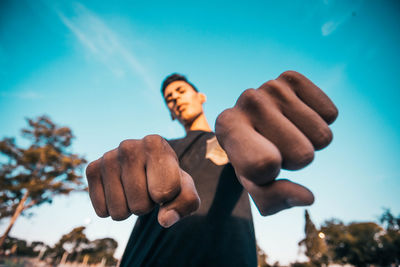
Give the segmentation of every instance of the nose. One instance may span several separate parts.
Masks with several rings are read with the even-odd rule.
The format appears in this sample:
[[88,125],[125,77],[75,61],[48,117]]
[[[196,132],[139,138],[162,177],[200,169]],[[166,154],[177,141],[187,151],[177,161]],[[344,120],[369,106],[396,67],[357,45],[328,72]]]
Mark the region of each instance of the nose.
[[175,100],[176,99],[179,97],[179,93],[176,91],[175,90],[172,94],[172,96]]
[[171,96],[171,97],[175,104],[180,100],[180,94],[177,92],[173,92]]

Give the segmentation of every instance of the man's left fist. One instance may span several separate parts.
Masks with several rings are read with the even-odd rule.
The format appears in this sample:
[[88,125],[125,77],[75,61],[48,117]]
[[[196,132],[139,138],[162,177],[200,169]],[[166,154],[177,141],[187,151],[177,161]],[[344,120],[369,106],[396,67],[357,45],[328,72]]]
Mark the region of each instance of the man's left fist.
[[332,141],[332,133],[328,125],[335,121],[339,111],[325,93],[304,76],[294,71],[286,71],[275,80],[271,80],[265,83],[257,89],[249,89],[243,92],[234,107],[226,110],[218,116],[215,127],[217,139],[226,152],[242,185],[251,195],[262,215],[270,215],[287,208],[312,204],[314,200],[313,194],[303,186],[286,180],[275,180],[281,169],[296,170],[302,168],[311,163],[314,157],[314,151],[325,147]]

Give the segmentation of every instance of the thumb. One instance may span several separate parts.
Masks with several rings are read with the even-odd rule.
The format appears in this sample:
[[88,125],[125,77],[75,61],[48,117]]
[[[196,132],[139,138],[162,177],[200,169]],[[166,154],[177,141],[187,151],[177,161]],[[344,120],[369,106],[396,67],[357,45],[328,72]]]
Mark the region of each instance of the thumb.
[[200,206],[200,199],[196,190],[193,180],[190,175],[185,172],[181,169],[181,189],[180,193],[176,198],[171,201],[167,203],[163,203],[160,207],[158,215],[158,220],[161,226],[167,228],[173,225],[183,217],[189,215],[197,210]]
[[245,189],[247,190],[253,199],[261,215],[265,216],[274,214],[282,210],[297,206],[306,206],[311,205],[314,201],[314,195],[310,190],[303,186],[285,179],[275,180],[265,185],[258,185],[245,178],[241,177],[240,180]]

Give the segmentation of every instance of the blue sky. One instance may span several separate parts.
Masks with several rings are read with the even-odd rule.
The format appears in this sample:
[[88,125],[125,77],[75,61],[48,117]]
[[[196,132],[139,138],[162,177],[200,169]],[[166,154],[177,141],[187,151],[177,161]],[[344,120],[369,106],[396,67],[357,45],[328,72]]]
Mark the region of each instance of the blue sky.
[[[400,179],[398,171],[400,143],[400,124],[398,103],[400,99],[400,53],[398,47],[400,40],[400,4],[396,1],[343,1],[325,0],[303,1],[203,1],[196,3],[185,1],[119,1],[115,3],[103,1],[3,1],[0,6],[0,137],[16,136],[25,124],[24,118],[47,114],[57,123],[71,127],[76,137],[72,150],[94,160],[127,138],[141,138],[147,134],[156,133],[168,138],[184,136],[184,132],[179,124],[171,121],[159,91],[160,83],[165,76],[173,72],[183,72],[209,98],[204,108],[212,125],[219,112],[233,105],[243,89],[255,87],[289,69],[296,70],[306,75],[327,93],[339,107],[340,116],[333,126],[334,140],[331,146],[317,153],[315,161],[309,167],[297,172],[284,171],[280,175],[308,186],[316,195],[316,203],[308,209],[317,225],[334,216],[345,221],[376,220],[383,207],[389,208],[396,214],[400,214]],[[29,219],[20,218],[11,234],[31,240],[42,240],[52,243],[74,227],[88,223],[87,235],[91,238],[111,236],[117,239],[121,245],[116,255],[120,256],[135,218],[120,222],[97,218],[92,209],[88,196],[83,194],[75,194],[68,198],[58,197],[53,203],[34,210],[37,215]],[[253,212],[258,242],[270,257],[271,262],[278,260],[283,263],[299,259],[297,242],[304,236],[304,209],[297,208],[264,218]],[[0,226],[1,232],[5,225],[5,220]]]

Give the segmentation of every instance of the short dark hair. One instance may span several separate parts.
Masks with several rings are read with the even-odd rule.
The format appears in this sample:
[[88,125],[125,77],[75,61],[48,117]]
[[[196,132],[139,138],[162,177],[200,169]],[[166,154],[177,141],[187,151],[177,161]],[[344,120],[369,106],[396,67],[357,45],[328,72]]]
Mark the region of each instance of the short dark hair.
[[178,81],[183,81],[187,83],[197,92],[198,92],[197,88],[190,82],[188,80],[185,76],[177,73],[174,73],[166,77],[162,83],[161,90],[162,95],[164,96],[164,93],[167,86],[173,82]]

